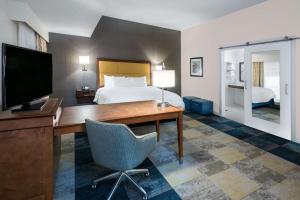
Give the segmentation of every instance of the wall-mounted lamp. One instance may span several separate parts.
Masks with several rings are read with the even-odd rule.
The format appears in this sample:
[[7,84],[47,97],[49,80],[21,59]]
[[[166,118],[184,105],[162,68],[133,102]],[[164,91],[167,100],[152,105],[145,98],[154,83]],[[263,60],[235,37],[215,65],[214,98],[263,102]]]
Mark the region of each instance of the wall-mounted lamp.
[[[90,62],[89,56],[79,56],[79,64],[81,65],[82,69],[83,72],[86,72],[87,70],[88,64],[89,66]],[[85,73],[83,73],[82,90],[84,92],[89,92],[89,88],[86,82],[85,81],[86,78],[84,77]]]
[[159,71],[163,69],[162,65],[156,65],[152,68],[154,69],[152,70]]
[[164,62],[162,65],[155,65],[153,68],[153,70],[158,71],[166,69],[165,68]]
[[82,67],[82,71],[87,71],[87,67],[90,63],[90,61],[89,56],[79,56],[79,63]]

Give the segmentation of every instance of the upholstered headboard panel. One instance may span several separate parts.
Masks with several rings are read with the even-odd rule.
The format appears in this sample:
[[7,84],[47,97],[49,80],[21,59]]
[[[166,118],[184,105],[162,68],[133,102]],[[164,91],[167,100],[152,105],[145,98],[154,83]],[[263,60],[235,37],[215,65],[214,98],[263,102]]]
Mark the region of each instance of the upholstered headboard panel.
[[122,60],[102,59],[98,59],[97,62],[98,73],[97,75],[98,87],[103,87],[104,85],[104,75],[113,76],[137,77],[146,76],[148,86],[149,85],[151,85],[151,63],[148,61],[134,61]]

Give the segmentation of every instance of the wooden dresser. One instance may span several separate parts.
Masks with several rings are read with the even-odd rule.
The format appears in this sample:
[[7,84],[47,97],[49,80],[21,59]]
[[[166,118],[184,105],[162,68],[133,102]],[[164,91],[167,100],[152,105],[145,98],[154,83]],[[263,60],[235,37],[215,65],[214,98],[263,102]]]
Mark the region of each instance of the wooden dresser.
[[53,127],[55,123],[57,123],[59,116],[57,116],[61,100],[54,98],[50,98],[45,104],[41,111],[32,111],[16,113],[12,113],[9,111],[1,112],[0,117],[0,199],[6,200],[20,200],[24,199],[39,200],[53,200],[54,174],[54,146]]

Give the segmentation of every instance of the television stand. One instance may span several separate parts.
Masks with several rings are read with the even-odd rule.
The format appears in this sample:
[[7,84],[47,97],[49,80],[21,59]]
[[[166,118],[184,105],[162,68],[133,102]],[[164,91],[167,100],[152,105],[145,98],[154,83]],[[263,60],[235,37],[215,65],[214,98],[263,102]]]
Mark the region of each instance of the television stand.
[[[54,136],[53,126],[57,123],[60,118],[59,110],[60,110],[61,99],[55,98],[49,98],[40,111],[31,111],[24,113],[13,113],[9,110],[0,112],[0,148],[1,152],[0,161],[0,199],[52,200],[54,199],[53,194],[55,169],[58,165],[59,142],[60,138]],[[56,115],[56,121],[54,119]]]
[[27,103],[22,105],[21,108],[11,110],[11,112],[23,112],[28,111],[41,110],[41,109],[45,103],[45,101],[41,101],[43,102],[33,103],[35,104]]

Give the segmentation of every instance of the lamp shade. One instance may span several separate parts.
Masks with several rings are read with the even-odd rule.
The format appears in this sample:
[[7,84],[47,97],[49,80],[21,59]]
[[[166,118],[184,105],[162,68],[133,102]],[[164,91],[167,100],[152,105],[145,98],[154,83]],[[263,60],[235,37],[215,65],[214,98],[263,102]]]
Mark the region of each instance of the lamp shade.
[[164,88],[175,87],[175,70],[156,70],[152,71],[152,78],[153,86],[158,87]]
[[159,71],[157,70],[162,70],[163,68],[163,66],[161,65],[155,65],[154,68],[154,70]]
[[89,56],[79,56],[79,64],[83,65],[87,65],[90,64]]

